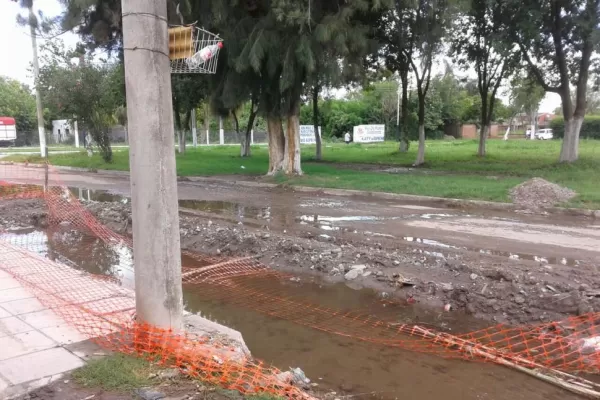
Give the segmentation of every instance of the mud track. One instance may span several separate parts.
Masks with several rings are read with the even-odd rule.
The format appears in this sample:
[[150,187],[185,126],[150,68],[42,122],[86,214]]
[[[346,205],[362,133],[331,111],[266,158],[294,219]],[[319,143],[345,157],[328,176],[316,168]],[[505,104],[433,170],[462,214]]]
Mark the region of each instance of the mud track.
[[[211,183],[179,182],[182,244],[184,248],[217,255],[241,256],[256,255],[265,265],[303,275],[317,275],[329,282],[345,281],[352,287],[368,287],[400,299],[414,298],[419,302],[441,309],[449,303],[455,312],[465,312],[486,320],[516,324],[541,322],[600,309],[600,298],[596,297],[600,284],[597,267],[600,256],[600,227],[592,218],[548,215],[530,215],[526,212],[501,212],[482,209],[447,209],[435,204],[377,200],[367,196],[339,197],[281,189],[241,188],[234,183],[216,181]],[[101,221],[120,233],[131,234],[131,221],[129,203],[129,183],[126,176],[61,172],[60,177]],[[44,224],[45,210],[41,200],[0,201],[0,228]],[[366,266],[356,278],[347,273],[356,265]]]

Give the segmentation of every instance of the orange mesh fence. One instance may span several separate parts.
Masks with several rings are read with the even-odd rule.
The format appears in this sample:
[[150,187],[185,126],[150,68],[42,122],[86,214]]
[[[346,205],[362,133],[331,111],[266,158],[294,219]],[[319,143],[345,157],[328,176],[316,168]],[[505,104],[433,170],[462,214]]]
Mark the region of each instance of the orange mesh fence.
[[[0,176],[0,201],[8,202],[15,199],[43,199],[48,213],[48,226],[43,232],[32,228],[26,232],[0,231],[0,269],[6,271],[34,294],[38,300],[86,338],[92,339],[106,349],[136,355],[167,366],[178,367],[185,373],[202,381],[247,394],[264,393],[274,396],[308,400],[308,395],[293,385],[280,371],[246,355],[234,344],[218,336],[172,332],[138,323],[135,319],[135,300],[132,288],[133,281],[127,279],[132,270],[131,240],[120,236],[99,223],[66,188],[56,181],[56,173],[50,173],[55,179],[44,178],[45,170],[37,168],[25,168],[25,173],[20,172],[16,166],[0,169],[9,176]],[[193,262],[193,266],[214,264],[214,259],[196,254],[186,254],[184,260]],[[42,186],[25,184],[28,180],[43,184]],[[97,244],[98,240],[107,245],[104,249]],[[97,272],[91,274],[83,270]]]
[[[41,302],[52,308],[79,331],[110,349],[140,355],[155,361],[177,366],[191,375],[216,384],[245,393],[263,392],[286,397],[307,397],[303,392],[277,378],[278,370],[266,367],[260,362],[242,357],[227,344],[211,338],[194,335],[179,335],[137,324],[133,318],[135,305],[132,288],[131,240],[120,236],[103,225],[59,182],[55,181],[57,174],[51,171],[53,179],[41,178],[44,170],[34,168],[20,174],[17,166],[10,166],[9,177],[0,176],[0,199],[43,198],[48,210],[49,225],[42,238],[33,236],[24,239],[9,232],[0,235],[0,266],[32,290]],[[184,250],[182,254],[182,277],[184,285],[199,287],[193,292],[209,300],[218,300],[325,332],[376,344],[438,355],[442,357],[498,363],[534,374],[551,370],[552,375],[598,395],[600,386],[576,377],[571,373],[597,373],[600,366],[600,312],[545,324],[517,327],[498,325],[477,331],[452,335],[424,325],[398,323],[393,317],[394,307],[401,307],[400,303],[388,302],[390,315],[376,317],[368,310],[342,310],[314,303],[301,296],[290,296],[284,288],[293,276],[272,270],[251,257],[228,259]],[[73,248],[89,253],[89,257],[76,263]],[[27,183],[22,174],[34,174],[29,182],[48,182],[45,188]],[[99,240],[111,249],[107,252],[90,245]],[[82,263],[92,263],[103,259],[102,265],[87,265],[83,268],[96,274],[82,273]]]

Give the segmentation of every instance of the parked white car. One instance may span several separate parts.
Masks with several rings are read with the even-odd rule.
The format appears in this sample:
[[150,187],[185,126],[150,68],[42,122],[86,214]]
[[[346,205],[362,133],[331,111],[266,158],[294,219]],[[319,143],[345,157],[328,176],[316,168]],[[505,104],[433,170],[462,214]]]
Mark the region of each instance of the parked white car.
[[[554,139],[553,138],[553,133],[552,129],[541,129],[535,132],[535,139],[544,140]],[[531,131],[532,130],[528,129],[525,135],[526,139],[529,139],[531,135]]]
[[544,140],[548,140],[553,139],[553,130],[551,129],[542,129],[538,131],[535,134],[536,139]]

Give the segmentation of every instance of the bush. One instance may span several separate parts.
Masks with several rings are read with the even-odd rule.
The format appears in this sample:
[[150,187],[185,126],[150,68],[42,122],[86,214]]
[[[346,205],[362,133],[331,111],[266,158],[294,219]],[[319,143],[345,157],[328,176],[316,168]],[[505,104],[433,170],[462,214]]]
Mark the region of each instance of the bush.
[[[580,138],[587,139],[600,139],[600,116],[586,116],[582,125],[580,133]],[[554,138],[564,138],[565,125],[564,118],[558,117],[553,119],[551,123],[551,127],[553,130]]]

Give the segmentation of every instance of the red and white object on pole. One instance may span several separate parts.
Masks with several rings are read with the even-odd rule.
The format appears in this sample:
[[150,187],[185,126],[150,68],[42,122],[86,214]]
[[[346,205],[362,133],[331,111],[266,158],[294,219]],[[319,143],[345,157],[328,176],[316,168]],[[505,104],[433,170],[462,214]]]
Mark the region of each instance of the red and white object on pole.
[[169,39],[169,49],[170,69],[173,74],[216,74],[219,51],[223,46],[223,40],[217,35],[192,25],[182,25],[170,27],[168,31]]
[[0,145],[14,145],[17,136],[16,127],[16,122],[14,118],[10,117],[0,117]]
[[223,46],[223,42],[218,42],[217,44],[213,44],[205,47],[193,55],[193,56],[186,60],[189,67],[194,69],[199,67],[214,57]]

